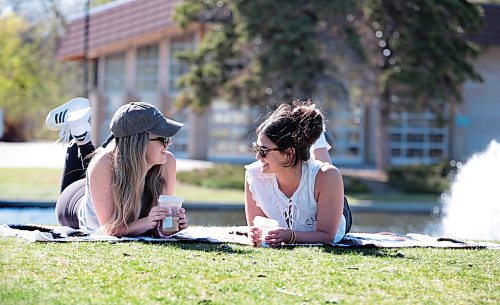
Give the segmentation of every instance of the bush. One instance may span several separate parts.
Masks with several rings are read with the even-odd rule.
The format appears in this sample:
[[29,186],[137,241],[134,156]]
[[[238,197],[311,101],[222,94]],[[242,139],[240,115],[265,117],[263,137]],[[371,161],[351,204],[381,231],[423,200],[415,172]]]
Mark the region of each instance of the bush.
[[177,180],[184,183],[202,186],[205,187],[222,189],[220,188],[244,190],[244,169],[242,165],[222,164],[217,164],[210,168],[209,168],[177,173]]
[[[200,169],[177,173],[177,180],[183,183],[218,189],[233,189],[244,190],[244,173],[245,171],[242,165],[228,164],[217,164],[212,167],[205,169]],[[357,177],[343,176],[345,193],[364,193],[369,192],[369,189],[362,179],[356,178]]]
[[359,193],[366,193],[370,191],[368,186],[364,183],[362,179],[350,176],[343,175],[344,190],[346,194]]
[[388,180],[389,185],[404,192],[415,193],[424,193],[441,194],[448,188],[450,179],[455,171],[455,167],[451,166],[449,161],[443,161],[438,163],[430,165],[415,165],[393,166],[387,170]]

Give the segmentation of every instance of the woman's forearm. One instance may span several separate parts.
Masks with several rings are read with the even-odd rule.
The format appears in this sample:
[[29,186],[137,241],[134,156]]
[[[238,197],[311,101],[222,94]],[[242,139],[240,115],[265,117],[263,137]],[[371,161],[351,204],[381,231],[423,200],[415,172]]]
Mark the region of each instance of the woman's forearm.
[[144,217],[133,222],[129,225],[127,226],[123,225],[122,227],[116,228],[114,232],[104,231],[104,233],[108,235],[119,236],[138,236],[151,229],[152,228],[145,228],[143,224],[144,220]]
[[332,243],[334,237],[333,235],[326,232],[320,231],[303,232],[295,231],[295,243],[321,243],[328,244]]

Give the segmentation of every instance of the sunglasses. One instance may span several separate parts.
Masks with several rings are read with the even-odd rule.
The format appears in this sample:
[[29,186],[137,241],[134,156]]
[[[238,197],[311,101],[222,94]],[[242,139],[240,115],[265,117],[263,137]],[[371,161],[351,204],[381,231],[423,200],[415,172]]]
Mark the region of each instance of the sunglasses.
[[162,142],[163,146],[166,147],[170,144],[171,144],[171,138],[169,137],[158,137],[156,138],[150,139],[150,141],[157,141]]
[[267,148],[269,147],[259,145],[255,142],[253,142],[252,145],[251,149],[256,153],[260,153],[259,154],[262,158],[266,158],[268,152],[273,151],[280,151],[283,149],[279,148]]

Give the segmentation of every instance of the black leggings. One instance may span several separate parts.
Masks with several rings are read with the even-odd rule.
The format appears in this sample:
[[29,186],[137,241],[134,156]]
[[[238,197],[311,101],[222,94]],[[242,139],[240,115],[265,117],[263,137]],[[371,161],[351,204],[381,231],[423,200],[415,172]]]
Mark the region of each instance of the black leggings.
[[352,214],[346,197],[344,195],[344,203],[343,214],[346,220],[346,229],[345,234],[349,233],[352,225]]
[[81,199],[84,194],[86,181],[85,177],[87,167],[91,159],[87,157],[95,151],[94,145],[90,142],[80,146],[73,142],[67,149],[65,165],[61,182],[61,193],[56,204],[55,211],[59,224],[77,229],[79,228],[78,211],[81,204]]

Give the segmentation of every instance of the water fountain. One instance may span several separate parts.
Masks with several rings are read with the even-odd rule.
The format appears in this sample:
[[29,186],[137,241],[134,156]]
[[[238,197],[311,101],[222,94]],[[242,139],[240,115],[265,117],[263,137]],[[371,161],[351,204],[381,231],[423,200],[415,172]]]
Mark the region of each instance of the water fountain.
[[444,214],[442,222],[442,235],[455,238],[485,240],[500,240],[500,143],[492,141],[486,150],[475,154],[461,166],[460,166],[449,191],[442,196],[443,200]]

